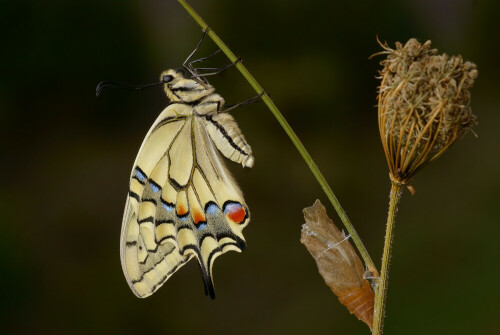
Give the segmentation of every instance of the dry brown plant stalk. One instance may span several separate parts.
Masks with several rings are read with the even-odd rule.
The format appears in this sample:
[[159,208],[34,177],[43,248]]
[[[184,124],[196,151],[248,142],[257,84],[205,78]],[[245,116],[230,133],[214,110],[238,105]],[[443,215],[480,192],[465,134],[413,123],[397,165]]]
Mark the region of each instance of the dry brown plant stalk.
[[415,190],[409,185],[410,179],[421,169],[439,157],[454,143],[466,133],[476,124],[476,117],[472,113],[470,106],[470,90],[478,73],[475,64],[463,61],[461,56],[438,55],[437,49],[430,49],[431,42],[420,43],[415,39],[410,39],[406,44],[396,43],[396,49],[391,49],[385,44],[380,46],[385,50],[378,54],[386,54],[387,58],[382,61],[378,101],[378,119],[380,135],[388,164],[391,186],[389,209],[380,277],[377,282],[373,324],[373,335],[381,335],[383,331],[383,322],[388,284],[388,278],[395,221],[395,215],[400,198],[402,187],[405,183],[413,194]]
[[346,236],[339,230],[328,216],[325,207],[317,199],[314,205],[303,210],[306,223],[302,226],[301,237],[300,241],[304,244],[316,262],[320,273],[327,284],[338,297],[340,302],[353,314],[368,325],[371,329],[373,320],[374,294],[368,281],[364,277],[365,270],[363,264]]

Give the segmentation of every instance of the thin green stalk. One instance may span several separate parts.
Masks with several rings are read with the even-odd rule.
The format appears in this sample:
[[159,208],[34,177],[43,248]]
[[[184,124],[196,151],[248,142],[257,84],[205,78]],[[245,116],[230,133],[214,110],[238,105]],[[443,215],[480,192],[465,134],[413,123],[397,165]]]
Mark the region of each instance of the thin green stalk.
[[[236,66],[241,73],[258,94],[264,92],[262,99],[271,111],[290,138],[310,169],[335,209],[359,251],[368,269],[375,277],[379,274],[374,264],[360,238],[324,177],[315,163],[299,139],[283,116],[268,95],[241,62],[237,62]],[[231,62],[236,62],[237,58],[221,39],[215,33],[211,28],[207,33],[215,43],[225,54]],[[186,1],[182,0],[177,0],[200,26],[204,31],[208,26],[206,23],[194,10]]]
[[385,312],[385,306],[388,284],[388,273],[390,264],[393,236],[395,221],[395,217],[402,190],[403,184],[392,182],[390,194],[389,210],[388,215],[382,263],[381,272],[376,291],[375,297],[374,314],[372,335],[381,335],[383,331],[383,320]]

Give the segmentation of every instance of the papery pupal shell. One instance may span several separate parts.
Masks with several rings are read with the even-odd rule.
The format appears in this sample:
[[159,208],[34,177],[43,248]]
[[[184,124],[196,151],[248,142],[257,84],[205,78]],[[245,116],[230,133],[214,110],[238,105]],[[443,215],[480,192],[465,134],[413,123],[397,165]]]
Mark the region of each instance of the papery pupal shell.
[[372,329],[374,310],[374,294],[368,281],[364,279],[362,286],[363,287],[351,289],[345,291],[344,295],[342,295],[342,292],[338,293],[330,286],[334,292],[338,297],[340,302],[353,314],[359,319],[366,323]]
[[302,227],[300,242],[304,244],[316,262],[320,273],[327,284],[338,297],[340,302],[353,314],[368,325],[371,329],[373,321],[374,299],[374,294],[369,283],[363,276],[365,272],[362,262],[345,235],[338,229],[327,215],[325,208],[317,199],[314,205],[303,210],[306,222]]

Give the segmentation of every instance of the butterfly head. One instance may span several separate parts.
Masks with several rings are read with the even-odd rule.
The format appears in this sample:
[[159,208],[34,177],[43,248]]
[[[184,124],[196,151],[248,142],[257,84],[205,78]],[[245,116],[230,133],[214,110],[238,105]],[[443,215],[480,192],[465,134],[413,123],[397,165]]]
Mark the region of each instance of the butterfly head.
[[214,92],[214,88],[210,85],[202,82],[194,78],[188,78],[186,71],[183,69],[170,69],[165,71],[159,76],[164,85],[164,89],[169,99],[173,102],[194,102]]

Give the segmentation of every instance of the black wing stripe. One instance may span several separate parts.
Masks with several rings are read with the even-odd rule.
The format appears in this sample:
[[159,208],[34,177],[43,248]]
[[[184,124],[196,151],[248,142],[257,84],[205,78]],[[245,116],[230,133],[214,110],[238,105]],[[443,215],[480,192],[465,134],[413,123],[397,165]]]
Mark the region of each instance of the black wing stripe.
[[[147,271],[146,271],[136,280],[131,280],[132,284],[135,284],[140,282],[144,279],[145,275],[154,270],[160,263],[164,261],[166,257],[176,250],[175,248],[174,248],[167,253],[166,253],[162,259],[153,265],[153,267]],[[163,283],[166,278],[167,277],[176,271],[179,266],[187,262],[187,260],[180,262],[169,271],[160,282]],[[155,289],[151,290],[154,291],[154,290]]]
[[140,198],[138,194],[132,191],[129,191],[129,196],[135,199],[139,202],[140,200]]
[[186,263],[189,259],[182,261],[172,268],[165,276],[161,278],[159,282],[151,288],[152,293],[153,292],[167,280],[169,276],[176,272],[179,267]]
[[157,124],[151,132],[152,135],[156,130],[157,130],[165,125],[175,122],[179,121],[184,120],[188,117],[185,116],[170,116],[166,117],[157,123]]
[[154,217],[150,216],[149,217],[139,220],[138,223],[139,225],[143,223],[149,223],[147,222],[154,223]]
[[225,247],[231,245],[235,246],[239,248],[237,244],[233,242],[226,242],[226,243],[219,245],[217,248],[213,249],[209,256],[207,260],[207,264],[209,268],[212,262],[212,259],[216,253],[221,252],[224,248]]
[[212,116],[208,115],[204,117],[206,118],[205,119],[213,124],[221,133],[231,146],[242,154],[246,156],[250,155],[247,153],[237,145],[236,145],[232,139],[227,133],[226,129],[220,124],[217,121],[213,120]]

